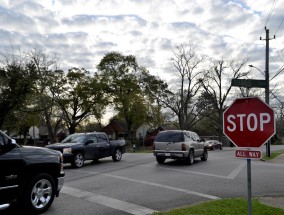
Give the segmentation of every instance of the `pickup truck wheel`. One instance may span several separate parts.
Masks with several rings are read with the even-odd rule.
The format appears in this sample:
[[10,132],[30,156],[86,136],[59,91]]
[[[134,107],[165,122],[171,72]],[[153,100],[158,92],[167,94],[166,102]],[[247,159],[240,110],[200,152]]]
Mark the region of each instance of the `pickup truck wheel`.
[[194,163],[194,151],[191,149],[189,152],[189,154],[186,161],[187,161],[188,164],[191,165]]
[[22,198],[20,202],[24,208],[26,210],[33,214],[36,214],[45,212],[51,205],[54,199],[56,192],[54,179],[48,174],[43,173],[37,175],[32,178],[31,179],[26,188],[22,196]]
[[72,163],[72,166],[78,168],[82,167],[84,164],[84,155],[80,152],[79,152],[74,155],[74,159]]
[[122,153],[120,149],[116,149],[114,155],[113,154],[112,158],[114,162],[119,161],[120,161],[122,157]]
[[204,151],[202,157],[201,155],[201,160],[204,161],[206,161],[208,158],[208,152],[206,148],[204,148]]
[[159,164],[163,164],[165,162],[165,158],[157,156],[156,155],[156,160]]

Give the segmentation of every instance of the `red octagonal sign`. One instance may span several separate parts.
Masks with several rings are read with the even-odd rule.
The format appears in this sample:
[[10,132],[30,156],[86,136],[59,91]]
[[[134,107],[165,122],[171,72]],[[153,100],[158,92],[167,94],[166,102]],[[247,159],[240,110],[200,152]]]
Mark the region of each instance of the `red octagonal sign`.
[[274,111],[265,103],[260,99],[256,97],[237,98],[226,110],[223,115],[223,130],[225,135],[238,147],[255,148],[260,147],[272,137],[275,133],[275,124]]

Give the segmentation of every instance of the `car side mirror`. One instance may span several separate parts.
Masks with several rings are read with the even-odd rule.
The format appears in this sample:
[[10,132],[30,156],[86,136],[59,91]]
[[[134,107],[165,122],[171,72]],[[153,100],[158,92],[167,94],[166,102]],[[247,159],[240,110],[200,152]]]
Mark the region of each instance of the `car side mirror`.
[[2,145],[1,146],[2,149],[9,150],[15,147],[16,143],[17,142],[13,139],[8,139],[6,144]]
[[9,139],[11,143],[9,143],[15,145],[16,144],[16,140],[14,139]]

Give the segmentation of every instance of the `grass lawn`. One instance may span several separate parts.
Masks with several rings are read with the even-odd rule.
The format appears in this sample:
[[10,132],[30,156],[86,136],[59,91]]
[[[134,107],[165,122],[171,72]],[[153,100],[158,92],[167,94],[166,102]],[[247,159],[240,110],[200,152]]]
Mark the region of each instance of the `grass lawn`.
[[[175,209],[165,212],[157,212],[153,214],[158,215],[248,215],[248,202],[246,198],[236,198],[234,199],[225,199],[205,202],[203,203],[187,207]],[[259,215],[284,215],[284,209],[275,208],[262,204],[255,197],[252,203],[252,214]]]
[[280,151],[271,152],[270,156],[271,155],[272,156],[268,157],[265,155],[261,158],[264,160],[271,160],[278,156],[279,155],[284,153],[284,150],[278,150]]

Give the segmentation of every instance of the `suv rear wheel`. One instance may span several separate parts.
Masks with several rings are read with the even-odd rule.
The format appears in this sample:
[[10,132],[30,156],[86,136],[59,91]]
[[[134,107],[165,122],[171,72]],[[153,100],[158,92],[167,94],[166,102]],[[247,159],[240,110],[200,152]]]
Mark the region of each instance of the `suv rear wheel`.
[[186,160],[189,165],[192,165],[194,162],[194,151],[191,149],[189,152],[189,154]]
[[156,160],[159,164],[163,164],[165,162],[165,158],[157,156],[156,155]]
[[207,161],[208,155],[208,153],[207,148],[204,148],[204,151],[202,156],[201,157],[202,162],[203,161]]

